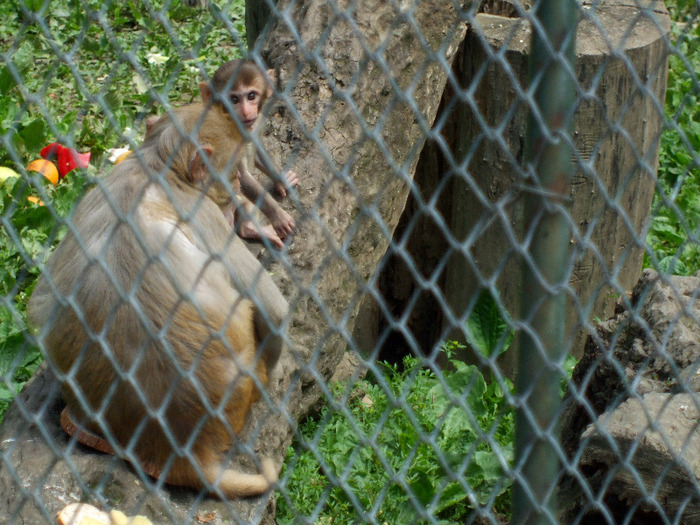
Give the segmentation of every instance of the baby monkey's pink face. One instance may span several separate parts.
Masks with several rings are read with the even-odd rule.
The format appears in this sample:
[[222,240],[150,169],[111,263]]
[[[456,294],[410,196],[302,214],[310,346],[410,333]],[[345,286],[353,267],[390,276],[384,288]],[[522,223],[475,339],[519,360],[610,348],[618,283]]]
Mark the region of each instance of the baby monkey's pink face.
[[235,110],[238,117],[242,123],[248,130],[252,129],[256,122],[260,109],[262,91],[256,86],[243,86],[233,90],[229,94],[229,98]]

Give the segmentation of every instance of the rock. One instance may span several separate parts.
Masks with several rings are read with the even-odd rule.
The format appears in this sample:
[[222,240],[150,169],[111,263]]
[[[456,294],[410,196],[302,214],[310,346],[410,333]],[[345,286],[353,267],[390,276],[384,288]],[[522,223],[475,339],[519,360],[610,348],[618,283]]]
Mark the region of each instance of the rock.
[[[590,424],[580,439],[586,444],[578,465],[583,471],[605,469],[608,475],[606,492],[615,494],[618,499],[631,505],[640,504],[641,510],[647,513],[655,513],[659,504],[666,512],[667,516],[675,518],[682,508],[683,523],[698,523],[700,519],[700,499],[697,489],[697,480],[700,473],[700,434],[698,430],[700,410],[692,394],[655,393],[629,399],[613,410],[602,415],[595,426]],[[654,494],[654,503],[643,502],[649,494]],[[611,446],[610,437],[614,437],[615,447]]]
[[661,516],[675,523],[697,523],[700,519],[700,493],[698,489],[700,477],[700,408],[696,400],[700,360],[700,306],[696,299],[700,286],[700,277],[661,276],[652,270],[645,270],[631,297],[623,301],[616,317],[597,325],[596,335],[588,338],[583,357],[574,371],[572,386],[565,400],[565,411],[562,418],[562,444],[569,458],[575,459],[581,478],[571,475],[560,487],[563,523],[573,522],[582,515],[592,520],[601,515],[587,501],[582,485],[603,501],[609,513],[621,520],[634,516],[632,523],[658,523]]

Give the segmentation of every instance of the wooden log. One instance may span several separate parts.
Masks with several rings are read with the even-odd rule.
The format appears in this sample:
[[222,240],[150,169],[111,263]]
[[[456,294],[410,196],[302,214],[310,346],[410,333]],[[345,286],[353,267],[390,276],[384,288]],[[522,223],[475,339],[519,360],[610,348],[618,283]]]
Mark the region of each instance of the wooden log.
[[[399,310],[407,297],[423,292],[426,298],[414,307],[423,314],[410,319],[408,327],[425,352],[445,338],[464,339],[461,328],[481,288],[494,282],[503,305],[514,319],[519,319],[522,254],[527,227],[522,220],[523,198],[533,182],[526,180],[521,166],[526,132],[527,103],[523,97],[527,86],[527,67],[531,30],[526,20],[481,13],[469,31],[462,51],[453,67],[460,84],[474,95],[469,103],[442,102],[445,109],[438,119],[450,151],[439,144],[427,144],[416,175],[416,186],[423,202],[436,201],[438,211],[425,210],[410,198],[396,236],[408,235],[409,252],[422,274],[441,283],[444,297],[422,291],[415,278],[404,277],[399,284],[390,278],[405,269],[404,262],[387,264],[381,282],[392,283],[380,289],[391,310]],[[645,232],[655,185],[668,64],[666,39],[670,26],[669,16],[660,3],[653,12],[619,0],[608,0],[584,5],[576,39],[576,72],[581,89],[575,114],[574,135],[576,168],[569,199],[563,207],[571,219],[573,252],[567,320],[572,352],[580,357],[585,334],[583,329],[594,317],[605,318],[611,314],[618,296],[630,290],[640,275]],[[435,217],[443,218],[461,249],[452,249]],[[502,372],[514,375],[513,350],[500,359]],[[451,257],[445,271],[442,260],[432,256],[437,242]],[[452,326],[442,309],[447,304],[459,322]],[[422,320],[443,318],[442,330]]]

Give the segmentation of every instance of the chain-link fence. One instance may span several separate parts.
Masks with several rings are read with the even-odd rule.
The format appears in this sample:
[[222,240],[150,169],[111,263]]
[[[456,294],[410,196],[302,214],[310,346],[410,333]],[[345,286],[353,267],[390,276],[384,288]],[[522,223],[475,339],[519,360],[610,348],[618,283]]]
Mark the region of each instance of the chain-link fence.
[[[697,1],[380,0],[125,0],[9,0],[0,5],[0,167],[1,212],[0,401],[5,412],[0,430],[0,523],[118,524],[123,523],[700,523],[699,281],[700,259],[700,28]],[[240,57],[231,74],[215,73],[222,64]],[[246,66],[258,72],[243,81]]]

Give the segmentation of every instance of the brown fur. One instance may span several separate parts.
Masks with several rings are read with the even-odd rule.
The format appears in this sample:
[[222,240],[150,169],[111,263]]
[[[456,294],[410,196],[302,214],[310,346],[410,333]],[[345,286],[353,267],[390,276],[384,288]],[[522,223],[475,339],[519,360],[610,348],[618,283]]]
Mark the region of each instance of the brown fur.
[[[199,474],[228,498],[263,494],[277,478],[271,460],[262,460],[263,474],[250,475],[224,469],[223,455],[243,428],[251,405],[260,397],[256,384],[265,385],[282,349],[281,336],[271,333],[269,321],[277,331],[287,315],[287,304],[272,280],[230,228],[220,207],[231,195],[231,182],[211,176],[203,157],[211,152],[209,165],[220,173],[233,173],[241,142],[240,134],[227,113],[198,104],[182,109],[182,122],[161,118],[140,148],[86,195],[73,214],[73,228],[57,247],[35,289],[29,305],[29,319],[39,330],[40,344],[62,384],[66,405],[77,424],[124,449],[131,449],[143,471],[162,474],[168,483],[198,488],[205,486]],[[203,145],[199,150],[189,138],[182,139],[181,128]]]

